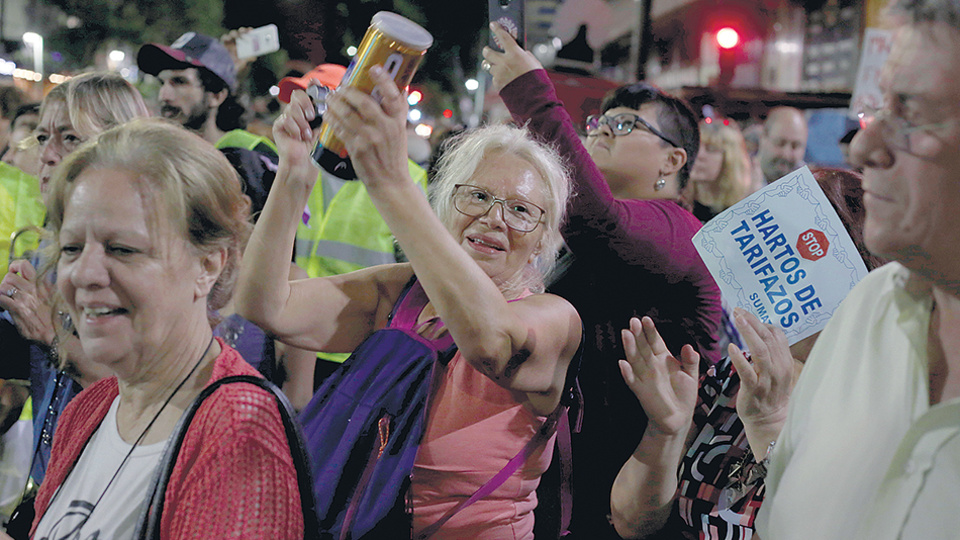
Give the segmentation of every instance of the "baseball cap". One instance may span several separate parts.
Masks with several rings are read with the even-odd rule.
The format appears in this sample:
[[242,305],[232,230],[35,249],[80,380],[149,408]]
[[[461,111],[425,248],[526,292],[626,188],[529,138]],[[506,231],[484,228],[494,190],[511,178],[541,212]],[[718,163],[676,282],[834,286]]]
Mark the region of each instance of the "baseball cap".
[[292,92],[296,90],[305,90],[312,84],[311,81],[315,81],[321,85],[332,89],[337,87],[342,79],[346,71],[346,67],[336,64],[321,64],[301,77],[285,77],[278,83],[279,91],[278,99],[284,103],[289,103]]
[[193,32],[187,32],[181,36],[172,44],[168,46],[152,43],[143,45],[138,52],[137,63],[142,72],[157,76],[161,71],[168,69],[186,69],[192,67],[205,69],[217,76],[233,91],[236,85],[236,70],[232,57],[223,44],[218,40],[209,36]]

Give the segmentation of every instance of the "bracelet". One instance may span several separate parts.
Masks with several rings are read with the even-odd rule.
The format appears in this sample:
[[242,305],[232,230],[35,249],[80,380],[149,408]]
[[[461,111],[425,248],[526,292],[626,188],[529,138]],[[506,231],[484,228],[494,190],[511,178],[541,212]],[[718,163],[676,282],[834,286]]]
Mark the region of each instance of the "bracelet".
[[772,452],[776,445],[776,438],[768,445],[767,451],[763,459],[753,467],[754,474],[755,480],[758,480],[765,477],[768,471],[768,468]]
[[764,479],[767,473],[770,459],[773,450],[776,444],[776,439],[769,444],[766,454],[760,462],[756,462],[753,456],[753,452],[748,448],[746,453],[738,460],[733,464],[729,471],[728,476],[729,482],[727,487],[732,489],[741,495],[752,486]]

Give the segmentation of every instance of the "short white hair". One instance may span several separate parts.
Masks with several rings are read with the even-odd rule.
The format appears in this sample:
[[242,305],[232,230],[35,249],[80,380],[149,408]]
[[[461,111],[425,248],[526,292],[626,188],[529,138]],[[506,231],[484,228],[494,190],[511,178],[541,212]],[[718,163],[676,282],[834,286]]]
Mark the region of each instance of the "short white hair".
[[544,228],[539,257],[529,270],[524,273],[522,286],[537,292],[543,292],[545,278],[554,268],[563,241],[560,231],[571,190],[570,171],[554,148],[534,139],[527,129],[503,124],[496,124],[470,130],[457,135],[445,141],[430,192],[432,205],[443,223],[449,228],[453,223],[456,210],[453,204],[453,193],[457,184],[467,183],[474,174],[482,161],[495,152],[507,152],[529,163],[543,180],[545,200],[544,216],[540,226]]

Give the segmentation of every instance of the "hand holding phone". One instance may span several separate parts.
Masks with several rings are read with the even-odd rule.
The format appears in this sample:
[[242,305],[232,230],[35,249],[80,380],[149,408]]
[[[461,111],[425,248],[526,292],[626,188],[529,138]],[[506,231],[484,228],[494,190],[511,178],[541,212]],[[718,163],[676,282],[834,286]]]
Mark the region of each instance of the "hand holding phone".
[[[511,34],[521,48],[525,48],[525,41],[526,35],[525,28],[524,5],[524,0],[488,0],[489,14],[489,21],[494,22],[499,24]],[[490,34],[489,47],[498,51],[503,51],[502,47],[496,42],[492,33]]]
[[264,26],[254,29],[240,35],[236,39],[236,53],[238,58],[242,59],[260,56],[274,52],[279,50],[280,46],[277,26],[274,24],[269,24]]

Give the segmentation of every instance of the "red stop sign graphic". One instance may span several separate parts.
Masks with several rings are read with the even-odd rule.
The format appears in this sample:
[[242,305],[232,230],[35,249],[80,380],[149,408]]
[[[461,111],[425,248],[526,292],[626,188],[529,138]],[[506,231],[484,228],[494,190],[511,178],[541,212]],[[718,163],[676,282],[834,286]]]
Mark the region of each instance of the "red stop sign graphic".
[[829,241],[824,233],[815,229],[808,229],[799,235],[798,240],[796,245],[798,253],[804,258],[813,261],[819,260],[827,254],[829,247]]

